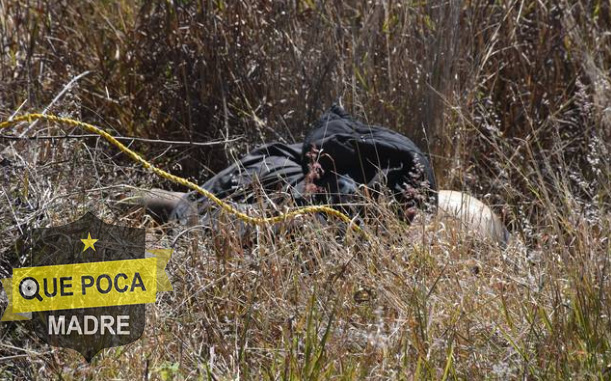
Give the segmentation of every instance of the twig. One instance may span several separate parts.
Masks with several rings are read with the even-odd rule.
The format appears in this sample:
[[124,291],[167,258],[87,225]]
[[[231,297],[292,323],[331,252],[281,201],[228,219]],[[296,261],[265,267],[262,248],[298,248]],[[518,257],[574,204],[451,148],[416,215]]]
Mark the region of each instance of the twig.
[[19,113],[22,108],[27,102],[27,98],[26,98],[10,117],[9,120],[11,120]]
[[[121,137],[115,136],[114,138],[120,141],[126,141],[135,142],[133,141],[160,144],[179,145],[196,146],[209,146],[229,143],[230,142],[234,142],[242,139],[242,137],[238,137],[226,140],[226,139],[207,142],[176,141],[140,138],[136,137]],[[71,135],[73,134],[55,136],[51,135],[47,135],[28,137],[22,136],[23,134],[19,136],[0,134],[0,139],[13,140],[48,140],[71,139],[94,138],[99,138],[100,136],[96,134],[91,134]]]
[[26,354],[23,354],[19,355],[15,355],[3,357],[0,358],[0,362],[10,361],[14,360],[18,358],[26,358],[30,356],[31,355]]
[[[57,102],[74,84],[77,81],[81,78],[90,73],[88,70],[71,79],[64,87],[47,106],[42,112],[44,116],[56,101]],[[21,133],[18,137],[23,137],[39,122],[36,120]]]

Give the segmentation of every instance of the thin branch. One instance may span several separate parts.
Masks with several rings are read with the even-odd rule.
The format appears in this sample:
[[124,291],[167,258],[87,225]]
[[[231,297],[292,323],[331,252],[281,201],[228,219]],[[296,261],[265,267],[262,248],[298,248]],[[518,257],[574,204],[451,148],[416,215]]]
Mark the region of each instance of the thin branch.
[[[41,114],[46,115],[48,111],[67,91],[71,89],[74,84],[80,79],[90,73],[90,71],[86,71],[78,75],[68,82],[60,92],[55,97],[43,111]],[[36,120],[21,133],[19,137],[23,137],[39,122]]]
[[[193,146],[210,146],[224,144],[237,141],[242,139],[242,137],[238,137],[226,140],[227,139],[204,142],[178,141],[166,140],[150,139],[134,137],[123,137],[115,136],[114,138],[120,141],[139,142],[158,144]],[[28,137],[0,134],[0,139],[13,140],[51,140],[72,139],[95,138],[100,138],[100,136],[96,134],[88,134],[74,135],[70,134],[53,136],[54,135],[47,135]]]

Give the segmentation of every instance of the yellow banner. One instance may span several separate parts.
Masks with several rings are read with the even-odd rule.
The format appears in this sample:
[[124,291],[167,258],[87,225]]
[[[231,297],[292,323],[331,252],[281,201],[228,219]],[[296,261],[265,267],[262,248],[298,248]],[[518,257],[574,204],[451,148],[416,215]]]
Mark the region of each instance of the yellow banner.
[[31,312],[139,304],[152,303],[156,301],[156,292],[161,291],[172,291],[172,286],[164,270],[172,254],[172,249],[147,250],[147,258],[137,259],[19,268],[13,269],[13,278],[1,280],[10,302],[1,321],[20,320],[27,318],[21,315]]
[[17,313],[43,311],[150,303],[155,302],[157,287],[157,258],[146,258],[142,259],[84,263],[62,265],[19,268],[14,269],[12,285],[13,305],[12,312]]

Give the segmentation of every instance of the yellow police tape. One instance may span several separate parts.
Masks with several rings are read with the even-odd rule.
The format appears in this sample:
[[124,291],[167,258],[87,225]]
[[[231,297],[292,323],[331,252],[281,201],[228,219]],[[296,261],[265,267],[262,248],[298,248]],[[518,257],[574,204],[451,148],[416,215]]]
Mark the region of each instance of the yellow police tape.
[[37,120],[41,120],[78,127],[102,137],[145,168],[150,170],[157,175],[161,177],[184,186],[195,191],[208,198],[218,206],[227,212],[234,215],[239,219],[247,223],[259,225],[273,224],[292,219],[301,214],[316,213],[322,212],[328,215],[334,216],[347,223],[356,231],[362,234],[365,238],[369,238],[367,234],[357,225],[353,221],[350,217],[331,207],[323,205],[309,206],[299,208],[289,212],[273,217],[256,217],[250,216],[238,210],[229,204],[220,199],[213,194],[194,183],[181,177],[169,173],[155,166],[124,145],[112,136],[98,127],[87,123],[68,118],[42,114],[28,114],[5,121],[0,122],[0,130],[11,127],[21,122],[31,122]]
[[32,312],[140,304],[152,303],[156,302],[156,292],[171,291],[172,287],[165,270],[173,249],[146,250],[154,256],[140,259],[94,262],[18,268],[13,269],[13,277],[9,279],[1,279],[9,300],[9,304],[1,321],[20,320],[25,319],[20,314]]

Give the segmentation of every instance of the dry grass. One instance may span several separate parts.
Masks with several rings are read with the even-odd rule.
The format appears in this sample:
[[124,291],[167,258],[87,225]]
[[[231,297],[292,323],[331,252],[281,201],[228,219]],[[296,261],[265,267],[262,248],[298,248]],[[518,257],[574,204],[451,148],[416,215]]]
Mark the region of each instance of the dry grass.
[[[428,234],[426,240],[396,219],[385,203],[373,204],[366,228],[375,238],[372,242],[337,239],[338,229],[305,216],[296,234],[264,228],[240,238],[231,222],[211,233],[181,235],[169,268],[175,290],[147,307],[147,328],[142,339],[130,345],[106,350],[89,365],[75,352],[44,346],[20,324],[0,324],[0,378],[323,379],[455,379],[606,379],[611,377],[611,287],[609,271],[611,224],[611,171],[609,157],[611,134],[611,16],[608,2],[579,0],[546,3],[532,0],[399,2],[395,1],[169,2],[88,1],[70,2],[0,0],[0,118],[46,109],[114,129],[117,134],[165,139],[203,141],[235,137],[243,139],[209,147],[176,147],[135,142],[132,146],[166,169],[201,181],[252,145],[274,139],[299,140],[322,111],[336,99],[362,119],[402,131],[430,151],[441,188],[466,190],[492,204],[516,239],[506,251],[462,235],[445,241]],[[175,233],[140,213],[116,208],[116,200],[133,186],[175,187],[136,168],[100,139],[14,140],[0,138],[0,252],[3,261],[19,248],[14,244],[25,229],[64,224],[91,209],[108,222],[147,228],[150,246],[170,246]],[[27,134],[61,134],[59,128],[40,124]],[[67,82],[89,71],[59,98]],[[19,135],[27,126],[4,132]]]

